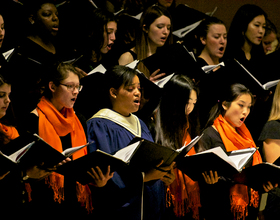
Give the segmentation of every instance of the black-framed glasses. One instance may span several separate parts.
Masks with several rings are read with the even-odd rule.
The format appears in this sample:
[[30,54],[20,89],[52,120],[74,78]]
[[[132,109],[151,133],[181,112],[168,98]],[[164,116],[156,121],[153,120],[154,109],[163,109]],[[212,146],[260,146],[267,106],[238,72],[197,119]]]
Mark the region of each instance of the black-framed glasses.
[[68,90],[72,92],[74,92],[76,88],[79,92],[82,90],[83,86],[81,85],[69,85],[60,83],[60,85],[62,85],[66,87],[67,89]]

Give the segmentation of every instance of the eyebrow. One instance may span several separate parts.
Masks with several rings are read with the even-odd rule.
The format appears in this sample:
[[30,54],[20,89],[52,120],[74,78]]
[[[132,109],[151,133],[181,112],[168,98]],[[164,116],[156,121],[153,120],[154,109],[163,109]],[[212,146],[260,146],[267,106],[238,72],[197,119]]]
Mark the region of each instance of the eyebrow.
[[[239,100],[239,102],[241,102],[245,104],[246,104],[246,102],[242,100]],[[248,104],[251,105],[252,105],[252,101],[251,103]]]

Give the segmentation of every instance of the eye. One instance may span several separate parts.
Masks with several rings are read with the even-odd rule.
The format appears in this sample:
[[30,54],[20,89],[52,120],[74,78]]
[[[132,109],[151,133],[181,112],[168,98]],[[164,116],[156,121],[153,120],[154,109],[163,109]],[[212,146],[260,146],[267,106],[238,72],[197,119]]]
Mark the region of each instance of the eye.
[[239,104],[239,105],[242,109],[244,106],[243,104]]
[[163,25],[157,25],[158,28],[161,29],[165,26]]

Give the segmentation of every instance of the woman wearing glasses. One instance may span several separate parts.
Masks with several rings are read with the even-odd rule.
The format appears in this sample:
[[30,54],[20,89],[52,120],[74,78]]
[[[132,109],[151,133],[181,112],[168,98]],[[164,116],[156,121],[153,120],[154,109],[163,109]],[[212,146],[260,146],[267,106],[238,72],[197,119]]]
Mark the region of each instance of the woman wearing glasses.
[[[79,72],[71,65],[62,63],[58,67],[56,71],[51,71],[44,95],[37,106],[28,117],[24,128],[33,133],[36,133],[55,149],[61,152],[67,148],[79,146],[86,144],[86,136],[81,122],[75,113],[73,109],[74,104],[81,89]],[[88,212],[92,212],[91,199],[91,192],[89,186],[80,184],[70,176],[53,173],[44,181],[31,185],[31,200],[30,205],[33,214],[37,215],[44,212],[49,217],[56,216],[57,218],[61,217],[65,217],[65,213],[70,213],[65,209],[71,209],[71,216],[84,218],[88,217]],[[88,175],[92,177],[92,181],[91,185],[98,187],[104,186],[113,175],[108,167],[107,173],[103,174],[100,169],[97,167],[88,171]],[[87,154],[86,147],[73,155],[71,159],[74,160]]]

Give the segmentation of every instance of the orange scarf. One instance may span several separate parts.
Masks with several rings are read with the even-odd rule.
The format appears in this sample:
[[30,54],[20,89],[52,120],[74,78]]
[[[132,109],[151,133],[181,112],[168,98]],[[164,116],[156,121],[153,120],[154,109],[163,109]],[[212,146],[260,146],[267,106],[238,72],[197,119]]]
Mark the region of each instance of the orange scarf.
[[[37,106],[37,110],[39,118],[39,136],[43,138],[47,143],[60,152],[64,151],[63,150],[62,145],[60,138],[61,136],[65,136],[70,133],[72,145],[72,147],[80,146],[86,144],[86,136],[83,128],[73,109],[65,108],[60,113],[44,96]],[[64,176],[54,172],[53,174],[46,178],[46,182],[51,186],[54,192],[54,200],[60,203],[64,198]],[[84,186],[77,182],[77,193],[78,201],[85,205],[87,210],[92,211],[91,196],[90,188],[86,185]],[[84,148],[76,152],[73,156],[74,160],[87,154],[86,148]]]
[[12,140],[18,137],[19,135],[19,134],[16,128],[14,127],[7,126],[0,123],[0,128],[7,137],[11,140]]
[[[231,151],[241,149],[252,148],[256,148],[256,146],[249,131],[244,123],[239,127],[235,130],[220,114],[219,117],[214,121],[214,125],[219,133],[227,151]],[[249,199],[247,186],[240,184],[235,184],[230,190],[231,210],[237,219],[244,219],[248,214],[248,208],[247,210],[248,205],[253,205],[254,207],[258,207],[259,201],[259,196],[257,192],[251,189],[251,198],[249,202]],[[262,159],[259,151],[256,151],[253,156],[253,161],[252,165],[258,164],[262,162]]]
[[[182,173],[179,169],[175,168],[174,170],[176,178],[175,179],[167,188],[167,203],[170,207],[172,201],[174,213],[177,217],[181,217],[188,213],[192,210],[193,215],[191,216],[195,219],[199,219],[199,207],[201,207],[200,200],[200,195],[198,182],[193,181],[193,180],[186,175]],[[183,144],[186,145],[191,141],[191,138],[187,131],[185,132]],[[188,153],[188,155],[192,155],[196,153],[194,148],[192,148]]]

